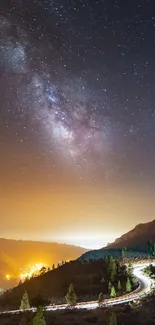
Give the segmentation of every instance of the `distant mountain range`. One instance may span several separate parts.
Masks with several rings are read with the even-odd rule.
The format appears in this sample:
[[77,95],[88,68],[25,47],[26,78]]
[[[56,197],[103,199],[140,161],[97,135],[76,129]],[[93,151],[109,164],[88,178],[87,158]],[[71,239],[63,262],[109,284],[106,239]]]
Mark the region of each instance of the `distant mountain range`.
[[119,238],[115,240],[115,242],[108,245],[107,248],[117,248],[130,247],[142,245],[147,245],[148,243],[148,241],[150,241],[154,242],[155,240],[155,220],[152,221],[147,223],[138,224],[135,228],[123,235]]

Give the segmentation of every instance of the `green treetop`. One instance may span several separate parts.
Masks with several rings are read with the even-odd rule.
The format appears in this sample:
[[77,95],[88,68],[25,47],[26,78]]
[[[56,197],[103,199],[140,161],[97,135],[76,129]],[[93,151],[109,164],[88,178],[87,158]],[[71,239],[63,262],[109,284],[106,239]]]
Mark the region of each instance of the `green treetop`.
[[46,325],[45,317],[44,316],[43,312],[43,308],[41,305],[39,308],[38,306],[37,312],[34,318],[33,317],[33,321],[32,324],[35,325]]
[[29,300],[28,295],[26,290],[24,294],[23,295],[23,296],[21,300],[20,309],[25,311],[26,310],[30,308]]
[[112,298],[116,297],[116,291],[114,286],[111,287],[110,297]]
[[102,306],[104,298],[104,296],[102,292],[99,294],[98,300],[99,306]]
[[129,291],[130,293],[132,288],[131,284],[130,280],[131,279],[127,278],[126,286],[126,290],[127,294]]
[[121,253],[122,260],[124,260],[125,256],[125,252],[126,253],[124,249],[123,250],[122,248]]
[[65,297],[66,299],[67,305],[68,303],[71,307],[72,306],[76,305],[77,301],[77,297],[74,290],[73,284],[70,284],[69,289],[68,287],[68,291]]
[[115,260],[114,258],[111,262],[110,269],[110,278],[111,282],[113,282],[115,278],[117,271],[117,269]]
[[133,266],[131,262],[129,262],[128,268],[128,272],[129,276],[131,276],[133,272]]

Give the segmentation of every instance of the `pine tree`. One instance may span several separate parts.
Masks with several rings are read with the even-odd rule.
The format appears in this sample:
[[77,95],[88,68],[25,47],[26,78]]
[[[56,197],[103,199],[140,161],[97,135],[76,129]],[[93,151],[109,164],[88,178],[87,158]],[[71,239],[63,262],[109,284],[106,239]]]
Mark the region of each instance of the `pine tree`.
[[116,291],[114,286],[111,287],[110,297],[112,298],[116,297]]
[[42,275],[45,274],[47,271],[46,267],[43,266],[40,270],[39,272],[41,276]]
[[109,325],[117,325],[117,318],[115,314],[113,312],[110,316]]
[[120,280],[118,280],[117,289],[120,294],[121,290],[122,289]]
[[110,256],[108,260],[107,269],[107,271],[110,281],[113,282],[117,272],[117,269],[116,262],[113,256]]
[[99,306],[102,306],[104,298],[104,296],[102,292],[101,292],[98,297],[98,300]]
[[126,291],[127,293],[131,292],[132,287],[131,284],[130,280],[131,279],[127,278],[126,287]]
[[113,258],[112,256],[108,256],[106,263],[107,263],[107,270],[108,276],[110,273],[111,269],[111,265]]
[[121,267],[121,263],[117,261],[117,266],[116,264],[117,270],[117,275],[118,277],[122,275],[122,274],[121,270],[122,272]]
[[113,256],[110,256],[108,261],[109,273],[110,273],[112,265],[115,260]]
[[44,316],[43,312],[43,308],[41,305],[39,308],[38,306],[37,312],[34,318],[33,317],[33,321],[32,324],[35,325],[46,325],[45,317]]
[[69,289],[68,287],[68,291],[65,297],[67,304],[70,304],[68,305],[72,306],[76,305],[77,301],[77,297],[74,290],[73,284],[70,284]]
[[23,295],[23,296],[21,300],[20,309],[25,311],[26,310],[30,308],[29,300],[28,295],[26,290],[24,294]]
[[52,269],[53,271],[55,268],[55,264],[53,264]]
[[131,262],[129,262],[128,267],[128,272],[129,276],[131,276],[133,272],[133,267]]
[[110,278],[111,282],[113,282],[115,278],[117,271],[117,269],[115,260],[114,258],[111,262],[110,269]]

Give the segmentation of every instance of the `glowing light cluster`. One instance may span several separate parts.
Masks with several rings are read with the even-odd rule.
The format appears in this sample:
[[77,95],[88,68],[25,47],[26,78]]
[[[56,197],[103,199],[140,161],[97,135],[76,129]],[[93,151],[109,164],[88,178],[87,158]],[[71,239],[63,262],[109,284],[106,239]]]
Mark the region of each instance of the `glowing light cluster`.
[[12,279],[12,276],[10,274],[6,274],[5,277],[8,281]]
[[25,280],[27,278],[31,278],[32,276],[36,276],[40,274],[41,269],[44,267],[46,267],[46,265],[42,263],[35,263],[37,264],[29,265],[21,272],[20,277],[21,280]]

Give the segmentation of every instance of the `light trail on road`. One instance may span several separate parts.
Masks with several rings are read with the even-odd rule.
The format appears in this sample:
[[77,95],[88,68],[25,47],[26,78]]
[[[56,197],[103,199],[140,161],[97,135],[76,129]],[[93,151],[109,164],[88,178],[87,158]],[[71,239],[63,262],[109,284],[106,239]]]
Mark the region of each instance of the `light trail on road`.
[[[119,297],[107,299],[103,302],[102,306],[111,306],[126,303],[135,300],[139,299],[146,294],[148,294],[151,290],[152,285],[153,283],[151,279],[146,275],[145,276],[142,272],[145,268],[151,264],[155,267],[155,263],[143,263],[145,264],[134,265],[133,268],[133,275],[138,279],[139,283],[139,284],[138,288],[134,291],[128,294]],[[75,307],[73,308],[78,309],[85,309],[89,310],[98,308],[100,306],[99,305],[98,301],[92,301],[88,302],[85,302],[77,303]],[[61,305],[50,305],[46,307],[45,306],[45,311],[51,311],[62,310],[70,308],[67,304],[63,304]],[[14,311],[10,311],[0,312],[0,314],[13,314],[22,313],[22,311],[20,310],[12,310]],[[30,308],[29,311],[35,312],[37,308]]]

